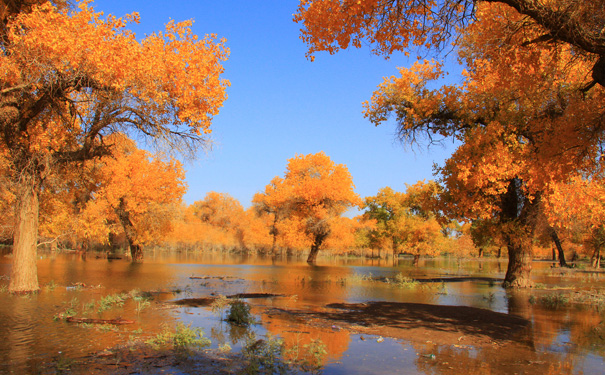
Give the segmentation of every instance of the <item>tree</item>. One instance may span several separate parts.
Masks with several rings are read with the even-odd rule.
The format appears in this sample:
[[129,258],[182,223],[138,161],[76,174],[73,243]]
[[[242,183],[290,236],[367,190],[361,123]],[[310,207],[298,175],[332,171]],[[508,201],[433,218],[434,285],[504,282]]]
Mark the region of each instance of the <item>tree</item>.
[[395,257],[401,241],[397,231],[399,218],[406,212],[403,206],[403,194],[395,191],[391,187],[386,187],[379,190],[376,196],[371,196],[364,199],[364,208],[363,218],[368,221],[373,220],[376,224],[369,234],[369,243],[370,247],[379,249],[390,248]]
[[213,36],[200,39],[190,32],[191,21],[180,23],[168,22],[165,32],[152,34],[140,41],[126,28],[127,22],[138,22],[138,14],[127,15],[125,19],[112,16],[102,19],[101,14],[93,11],[89,3],[82,3],[72,12],[59,10],[47,2],[29,7],[20,5],[31,3],[23,1],[16,8],[11,5],[4,9],[21,13],[4,14],[5,26],[0,37],[2,48],[0,64],[0,146],[5,154],[10,156],[8,177],[13,183],[17,195],[13,266],[9,289],[14,293],[39,290],[36,267],[36,245],[38,229],[39,194],[47,178],[63,168],[71,168],[77,163],[110,154],[112,146],[104,141],[109,134],[120,131],[151,140],[158,146],[167,145],[176,150],[190,152],[203,143],[212,121],[224,101],[227,82],[218,78],[223,70],[221,65],[228,53],[222,41],[217,42]]
[[397,192],[388,187],[379,190],[376,196],[365,198],[365,211],[363,215],[364,219],[377,221],[374,229],[370,231],[370,244],[381,248],[391,247],[394,258],[398,253],[405,252],[414,255],[414,265],[418,267],[420,256],[425,255],[436,255],[439,251],[439,244],[443,239],[442,228],[429,207],[433,207],[430,202],[437,187],[433,180],[427,183],[420,181],[412,186],[408,185],[405,193]]
[[275,178],[266,188],[264,193],[256,194],[255,201],[273,210],[272,212],[284,212],[285,221],[291,221],[290,227],[300,226],[312,244],[307,263],[315,263],[320,248],[332,231],[332,227],[337,218],[349,208],[360,204],[360,198],[354,191],[352,179],[345,165],[335,163],[322,152],[314,154],[298,155],[288,161],[284,178]]
[[284,187],[284,183],[283,179],[279,177],[275,177],[270,184],[265,187],[265,191],[262,193],[256,193],[253,198],[252,202],[255,210],[259,216],[266,214],[272,216],[272,222],[270,232],[272,239],[271,253],[276,256],[279,231],[279,223],[286,219],[289,207],[287,203],[290,198],[288,195],[288,190]]
[[227,232],[231,232],[238,242],[241,249],[245,249],[244,236],[245,225],[244,210],[239,201],[226,193],[219,193],[212,191],[206,194],[204,200],[194,202],[193,207],[195,215],[199,217],[203,223],[207,223]]
[[579,232],[583,238],[586,245],[592,247],[591,265],[596,268],[600,267],[601,250],[605,245],[605,186],[603,182],[604,174],[602,172],[589,175],[576,175],[567,183],[555,184],[552,193],[545,202],[547,215],[551,223],[557,227]]
[[579,61],[573,50],[559,48],[556,52],[537,44],[523,45],[522,41],[540,36],[530,34],[518,35],[509,42],[516,48],[499,48],[502,40],[511,37],[505,27],[512,21],[521,22],[520,16],[512,10],[481,3],[476,12],[477,21],[467,27],[460,41],[460,55],[467,67],[463,84],[430,89],[443,75],[440,64],[433,62],[416,63],[411,69],[400,68],[401,77],[386,79],[366,106],[366,116],[377,125],[386,121],[390,114],[395,114],[400,138],[408,144],[426,139],[431,142],[442,137],[455,137],[461,144],[444,166],[436,169],[446,190],[442,196],[443,210],[452,218],[467,220],[498,218],[499,228],[510,254],[505,286],[525,287],[530,285],[532,242],[543,199],[553,182],[566,180],[577,171],[591,169],[599,160],[599,148],[604,139],[603,108],[604,90],[599,86],[587,93],[579,91],[585,84],[585,73],[590,70],[587,61]]
[[494,4],[501,16],[497,20],[506,32],[504,43],[510,43],[510,39],[519,39],[519,35],[534,35],[530,38],[520,41],[518,45],[537,44],[575,49],[575,55],[589,63],[590,67],[587,71],[592,73],[592,81],[583,88],[587,91],[597,83],[605,87],[605,35],[602,31],[605,20],[605,2],[601,0],[588,1],[564,0],[543,1],[529,0],[445,0],[441,1],[423,0],[403,1],[367,0],[363,1],[351,0],[338,1],[328,0],[301,0],[294,20],[302,24],[301,39],[309,45],[309,56],[318,51],[326,51],[332,54],[351,45],[360,48],[364,42],[372,45],[374,53],[388,56],[396,51],[409,51],[413,46],[441,50],[451,41],[457,43],[467,27],[477,21],[479,10],[486,5]]
[[473,221],[468,229],[468,233],[470,236],[474,245],[479,251],[479,258],[483,257],[485,250],[489,248],[497,245],[498,239],[497,223],[496,225],[493,220],[483,219],[477,219]]
[[[111,226],[99,225],[99,223],[118,223],[126,238],[133,261],[143,261],[142,246],[160,239],[162,235],[170,231],[171,220],[173,215],[168,206],[179,204],[186,189],[182,165],[174,159],[165,160],[157,156],[153,157],[147,152],[137,148],[133,141],[119,134],[114,134],[110,138],[115,140],[114,156],[105,156],[98,161],[91,161],[91,169],[96,169],[97,187],[91,193],[95,196],[87,201],[86,208],[88,222],[96,222],[98,227],[106,227],[104,240],[112,230]],[[96,220],[90,220],[94,215],[98,215]]]

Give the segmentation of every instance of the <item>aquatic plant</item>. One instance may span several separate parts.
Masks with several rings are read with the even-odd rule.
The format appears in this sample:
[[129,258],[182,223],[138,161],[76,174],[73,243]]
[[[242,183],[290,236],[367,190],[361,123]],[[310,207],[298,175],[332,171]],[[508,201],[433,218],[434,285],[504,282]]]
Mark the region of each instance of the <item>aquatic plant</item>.
[[211,308],[213,313],[218,315],[220,320],[222,321],[223,320],[224,312],[229,304],[229,301],[227,297],[223,295],[219,295],[219,297],[214,300],[211,305]]
[[327,347],[320,338],[316,339],[312,339],[310,343],[303,346],[307,354],[304,359],[300,364],[301,369],[306,372],[316,373],[321,371],[323,368],[323,364],[325,357],[327,354]]
[[394,284],[401,288],[410,289],[411,289],[415,288],[419,286],[419,282],[413,279],[403,275],[403,273],[399,273],[395,276],[394,283]]
[[234,324],[243,326],[247,326],[255,322],[250,312],[250,306],[245,302],[239,299],[235,299],[237,300],[232,301],[229,313],[227,317],[227,321]]
[[550,293],[536,298],[531,295],[529,302],[535,304],[536,302],[545,307],[555,309],[569,305],[570,300],[568,296],[564,294],[560,293]]
[[247,335],[246,343],[242,349],[242,354],[246,361],[246,365],[242,371],[247,374],[277,374],[296,373],[301,372],[314,374],[319,373],[323,370],[324,359],[327,354],[327,347],[321,339],[313,339],[309,344],[303,345],[301,351],[300,342],[300,337],[298,337],[296,342],[287,349],[283,339],[270,335],[267,336],[263,339],[258,339],[253,331]]
[[174,332],[170,328],[166,327],[160,332],[157,335],[146,341],[146,343],[156,349],[167,346],[171,346],[174,351],[180,354],[188,353],[192,348],[201,348],[210,346],[211,342],[208,338],[204,337],[204,333],[201,328],[191,327],[191,324],[187,325],[180,322],[179,321]]
[[368,281],[374,281],[374,279],[372,273],[364,274],[354,273],[346,278],[346,281],[353,283],[360,283]]
[[248,336],[245,344],[241,351],[242,355],[246,361],[246,365],[243,369],[243,373],[250,375],[261,374],[286,374],[289,369],[289,364],[283,360],[284,344],[283,340],[270,335],[263,339],[257,339],[255,334],[252,331]]
[[44,285],[44,289],[48,291],[53,291],[56,287],[57,286],[54,280],[50,280],[47,284]]
[[490,305],[491,304],[495,301],[495,293],[491,292],[490,292],[483,296],[483,299],[487,301]]
[[144,309],[150,306],[151,304],[150,299],[145,297],[139,296],[133,297],[134,302],[135,300],[136,305],[135,310],[138,314]]
[[115,294],[107,295],[101,298],[98,302],[98,312],[100,313],[106,310],[116,307],[122,307],[124,303],[130,296],[126,293],[121,294]]
[[76,315],[76,307],[78,306],[79,302],[77,297],[74,297],[67,303],[65,308],[60,312],[56,314],[53,316],[53,320],[58,320],[74,316]]

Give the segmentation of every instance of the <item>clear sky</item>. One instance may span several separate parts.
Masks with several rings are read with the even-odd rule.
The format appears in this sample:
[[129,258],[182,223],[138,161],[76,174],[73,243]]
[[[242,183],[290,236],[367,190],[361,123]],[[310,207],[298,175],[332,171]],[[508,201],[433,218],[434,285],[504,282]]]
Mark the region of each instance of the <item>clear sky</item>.
[[299,38],[300,26],[291,20],[298,4],[297,0],[188,0],[150,1],[98,0],[93,3],[95,10],[119,16],[136,11],[141,15],[141,23],[130,28],[140,37],[163,28],[168,21],[195,20],[193,30],[197,35],[214,34],[226,39],[230,54],[223,77],[231,81],[226,102],[212,125],[213,148],[209,153],[200,152],[196,160],[185,164],[188,190],[184,198],[187,204],[200,200],[210,191],[229,193],[248,208],[254,194],[263,190],[273,177],[283,175],[288,160],[296,155],[324,151],[335,163],[347,165],[360,197],[375,195],[380,188],[387,186],[399,191],[405,191],[405,183],[412,184],[421,179],[431,179],[433,163],[441,164],[453,151],[453,146],[412,149],[403,147],[394,137],[395,127],[393,123],[375,127],[362,115],[362,103],[368,99],[384,77],[396,74],[396,66],[410,66],[410,61],[402,55],[395,55],[389,60],[371,54],[369,48],[347,50],[331,56],[325,53],[317,54],[314,63],[305,58],[307,47]]

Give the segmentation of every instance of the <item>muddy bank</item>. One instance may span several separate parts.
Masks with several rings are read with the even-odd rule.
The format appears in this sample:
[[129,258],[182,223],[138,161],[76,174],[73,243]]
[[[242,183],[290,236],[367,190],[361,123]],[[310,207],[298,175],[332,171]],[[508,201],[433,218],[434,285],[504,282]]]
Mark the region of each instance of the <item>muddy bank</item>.
[[448,306],[412,303],[382,302],[369,302],[354,304],[336,303],[326,305],[322,311],[312,311],[276,308],[265,311],[269,318],[280,315],[303,321],[308,324],[335,329],[344,329],[357,334],[377,335],[419,342],[429,341],[441,345],[460,344],[478,346],[501,344],[512,341],[521,341],[530,322],[520,317],[467,306]]

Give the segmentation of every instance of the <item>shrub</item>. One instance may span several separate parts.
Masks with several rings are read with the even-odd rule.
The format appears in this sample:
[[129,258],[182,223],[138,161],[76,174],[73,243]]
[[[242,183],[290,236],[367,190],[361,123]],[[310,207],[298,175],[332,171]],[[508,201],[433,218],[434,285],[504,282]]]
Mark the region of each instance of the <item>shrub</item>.
[[234,324],[243,326],[247,326],[255,322],[250,312],[250,306],[246,303],[239,299],[235,299],[231,304],[230,310],[227,319],[227,321]]

